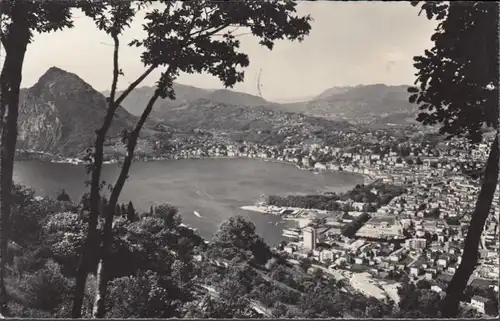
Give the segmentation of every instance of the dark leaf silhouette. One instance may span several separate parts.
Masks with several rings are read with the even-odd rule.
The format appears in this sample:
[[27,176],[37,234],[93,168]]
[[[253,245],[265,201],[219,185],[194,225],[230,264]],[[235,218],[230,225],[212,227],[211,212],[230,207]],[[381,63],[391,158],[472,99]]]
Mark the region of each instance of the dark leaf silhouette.
[[[416,84],[420,86],[408,90],[414,94],[409,98],[419,104],[421,112],[417,119],[424,124],[441,124],[440,133],[452,137],[465,137],[475,144],[483,139],[483,129],[496,130],[496,137],[491,146],[490,154],[488,158],[481,188],[467,233],[462,261],[447,288],[447,294],[442,307],[443,317],[454,317],[458,314],[459,303],[468,281],[474,270],[477,262],[477,253],[481,235],[491,208],[492,201],[498,182],[499,169],[498,112],[498,37],[496,32],[498,23],[498,4],[493,2],[445,2],[434,1],[422,3],[421,8],[429,19],[435,18],[440,22],[432,38],[435,46],[430,50],[425,50],[424,56],[416,57],[414,66],[418,69]],[[419,2],[412,2],[415,7]]]

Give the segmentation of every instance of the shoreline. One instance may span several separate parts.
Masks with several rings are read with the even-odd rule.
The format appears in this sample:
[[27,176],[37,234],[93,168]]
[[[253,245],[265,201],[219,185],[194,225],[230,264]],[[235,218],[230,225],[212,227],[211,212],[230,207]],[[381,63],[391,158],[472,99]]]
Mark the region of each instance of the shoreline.
[[[343,170],[318,170],[314,168],[308,168],[302,167],[292,162],[283,161],[279,160],[256,157],[242,156],[214,156],[210,157],[206,157],[178,158],[179,159],[171,158],[159,159],[141,160],[137,160],[133,162],[156,162],[174,160],[172,161],[192,159],[190,160],[217,159],[253,159],[262,161],[294,166],[298,169],[304,171],[309,171],[315,173],[345,173],[356,176],[359,176],[363,178],[363,184],[368,185],[375,181],[377,179],[370,175],[362,173]],[[86,165],[84,161],[74,158],[76,159],[56,160],[47,161],[51,163],[62,164],[82,165]],[[105,165],[119,164],[122,162],[116,161],[106,161],[102,163]]]
[[241,206],[240,209],[247,211],[260,213],[263,214],[271,214],[266,211],[267,207],[260,206],[248,205],[244,205],[246,206]]
[[[376,178],[368,174],[361,173],[357,172],[353,172],[345,170],[318,170],[314,168],[309,168],[301,167],[295,163],[284,161],[256,157],[240,156],[213,156],[215,157],[197,158],[191,158],[194,159],[239,159],[237,158],[263,160],[261,161],[276,163],[295,166],[298,170],[309,171],[315,173],[346,173],[351,175],[363,177],[364,182],[365,186],[370,184],[377,180]],[[185,158],[188,159],[190,158]]]

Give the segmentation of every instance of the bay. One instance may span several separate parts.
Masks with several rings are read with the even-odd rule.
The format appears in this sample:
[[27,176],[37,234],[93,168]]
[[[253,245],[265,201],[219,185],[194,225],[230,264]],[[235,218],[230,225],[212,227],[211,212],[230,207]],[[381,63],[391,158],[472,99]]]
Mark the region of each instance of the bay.
[[[256,225],[257,232],[272,246],[284,239],[281,235],[286,223],[274,216],[251,212],[239,208],[244,205],[251,205],[258,201],[262,200],[262,196],[330,192],[344,192],[363,182],[362,176],[343,172],[333,172],[315,173],[297,169],[294,165],[245,158],[235,159],[195,159],[143,162],[134,163],[119,201],[128,203],[131,199],[137,211],[148,211],[151,205],[167,203],[178,207],[184,223],[197,229],[203,238],[210,239],[220,224],[231,216],[240,215],[247,217]],[[90,189],[84,185],[88,177],[84,165],[79,165],[32,161],[20,161],[15,163],[14,181],[33,188],[39,196],[55,196],[64,188],[73,201],[78,201],[83,193]],[[114,182],[119,172],[119,164],[104,165],[102,179],[109,183]],[[201,217],[195,216],[194,211],[198,212]]]

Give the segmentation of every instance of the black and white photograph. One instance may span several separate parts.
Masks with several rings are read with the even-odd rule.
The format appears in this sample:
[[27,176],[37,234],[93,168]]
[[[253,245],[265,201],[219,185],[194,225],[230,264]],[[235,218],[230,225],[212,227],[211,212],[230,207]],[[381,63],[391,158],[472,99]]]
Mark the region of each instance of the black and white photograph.
[[127,319],[321,319],[491,319],[499,317],[500,124],[499,103],[499,1],[378,1],[202,0],[179,1],[97,0],[0,0],[0,318]]

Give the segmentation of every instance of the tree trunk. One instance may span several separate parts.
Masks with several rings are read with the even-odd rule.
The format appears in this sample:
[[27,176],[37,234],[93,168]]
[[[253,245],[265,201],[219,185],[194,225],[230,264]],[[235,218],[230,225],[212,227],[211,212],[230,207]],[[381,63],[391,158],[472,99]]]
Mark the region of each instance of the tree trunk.
[[129,170],[131,166],[133,158],[133,151],[136,145],[136,142],[129,141],[128,146],[128,153],[123,165],[116,183],[113,189],[108,206],[106,206],[105,218],[105,222],[103,230],[103,235],[102,244],[100,250],[100,259],[98,265],[96,280],[97,286],[95,297],[93,313],[93,318],[103,318],[105,314],[105,302],[107,291],[107,284],[109,280],[107,273],[107,258],[109,254],[109,249],[112,243],[112,224],[115,215],[113,209],[115,209],[119,196],[127,178]]
[[[88,267],[92,267],[94,260],[91,259],[91,253],[98,249],[99,244],[97,227],[100,214],[102,200],[100,194],[102,165],[103,163],[104,145],[107,133],[110,127],[116,110],[118,106],[114,101],[114,98],[118,76],[118,71],[115,67],[113,74],[113,81],[112,90],[107,113],[100,129],[96,131],[97,136],[95,142],[92,157],[90,191],[90,212],[88,233],[83,251],[80,260],[77,273],[77,277],[75,289],[72,316],[74,318],[80,318],[86,280],[88,272]],[[118,49],[118,45],[115,48],[115,55],[117,55]]]
[[127,154],[116,183],[113,188],[108,205],[106,208],[105,225],[104,223],[102,245],[100,249],[100,260],[98,265],[97,282],[97,287],[94,304],[93,318],[103,318],[105,314],[105,303],[107,292],[108,275],[107,264],[109,253],[109,249],[112,243],[112,226],[114,215],[114,210],[117,206],[118,200],[127,178],[132,164],[135,149],[140,132],[145,122],[152,110],[154,104],[160,95],[156,92],[150,100],[134,130],[129,136],[127,144]]
[[0,311],[4,316],[7,312],[7,308],[8,298],[5,287],[6,265],[5,259],[7,254],[7,249],[9,241],[10,229],[11,199],[14,161],[17,138],[17,128],[19,97],[20,88],[22,77],[22,71],[23,63],[26,51],[30,38],[30,31],[21,8],[16,8],[12,13],[12,21],[6,38],[2,40],[6,52],[6,56],[0,78],[1,103],[2,119],[1,147],[0,164],[0,206],[1,214],[0,218],[1,222],[0,239]]
[[456,317],[461,299],[470,277],[474,271],[478,262],[478,252],[481,236],[489,213],[496,188],[498,184],[499,168],[499,141],[498,139],[499,133],[498,131],[496,137],[491,147],[481,188],[471,220],[465,241],[464,251],[462,256],[462,260],[457,270],[449,284],[446,291],[446,296],[443,303],[442,310],[443,317],[448,318]]
[[[113,78],[111,96],[108,102],[108,110],[102,125],[100,129],[96,131],[97,136],[95,142],[92,157],[90,191],[90,212],[88,233],[80,259],[77,271],[76,281],[72,313],[72,318],[81,318],[81,312],[83,300],[85,292],[85,286],[89,268],[94,264],[91,253],[98,249],[99,244],[97,227],[100,212],[101,198],[100,194],[101,174],[103,162],[103,156],[105,139],[112,122],[116,110],[118,105],[114,100],[119,72],[117,64],[118,60],[118,54],[119,44],[115,42],[114,55],[114,63]],[[114,38],[116,42],[118,38]]]
[[[157,66],[150,66],[146,71],[127,87],[127,89],[115,100],[116,91],[118,79],[120,72],[118,63],[119,53],[119,41],[117,34],[112,35],[114,42],[113,65],[113,76],[110,96],[108,102],[108,109],[102,127],[97,131],[97,135],[94,147],[91,184],[90,200],[91,204],[91,209],[89,225],[89,230],[86,241],[86,245],[82,254],[78,270],[72,318],[81,318],[81,310],[84,294],[86,277],[88,272],[83,267],[89,264],[93,264],[93,260],[89,263],[91,253],[99,248],[99,243],[97,231],[97,226],[99,215],[99,205],[101,201],[100,194],[100,177],[102,169],[105,138],[108,132],[117,109],[130,92],[140,84]],[[102,272],[103,268],[99,262],[97,277],[102,279]],[[100,296],[99,291],[96,294],[96,298]],[[99,302],[104,301],[100,299],[95,300]],[[96,305],[93,310],[97,310]]]
[[73,302],[72,313],[72,318],[81,318],[81,312],[83,300],[85,292],[85,287],[88,274],[93,262],[91,253],[98,248],[98,233],[97,229],[98,223],[100,204],[100,176],[102,168],[103,154],[103,146],[105,139],[105,134],[102,129],[96,132],[97,134],[93,159],[91,184],[90,199],[90,208],[88,228],[88,232],[83,250],[78,264]]

